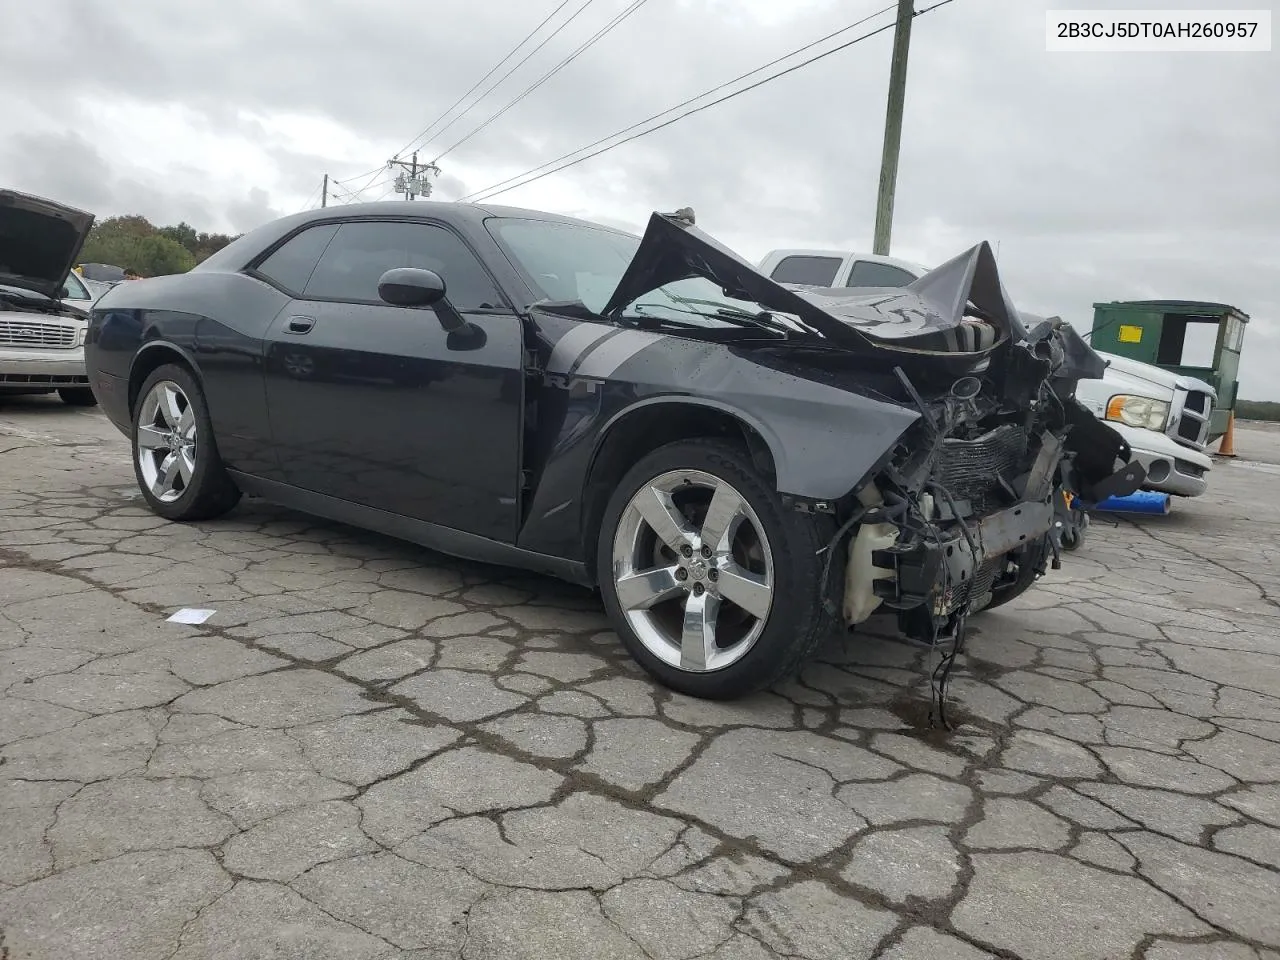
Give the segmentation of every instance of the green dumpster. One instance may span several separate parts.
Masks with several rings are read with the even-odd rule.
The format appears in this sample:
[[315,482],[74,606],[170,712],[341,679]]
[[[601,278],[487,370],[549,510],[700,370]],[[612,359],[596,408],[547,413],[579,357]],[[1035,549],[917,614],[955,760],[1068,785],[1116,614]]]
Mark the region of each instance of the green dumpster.
[[1224,434],[1237,400],[1238,370],[1244,332],[1250,317],[1234,306],[1217,303],[1175,300],[1095,302],[1091,342],[1096,349],[1154,365],[1177,374],[1199,378],[1211,384],[1217,393],[1217,402],[1210,421],[1209,440],[1214,441]]

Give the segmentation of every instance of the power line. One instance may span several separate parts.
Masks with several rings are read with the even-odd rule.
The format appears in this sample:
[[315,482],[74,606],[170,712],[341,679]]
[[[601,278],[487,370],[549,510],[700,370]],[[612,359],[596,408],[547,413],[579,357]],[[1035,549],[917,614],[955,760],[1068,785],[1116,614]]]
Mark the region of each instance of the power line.
[[320,194],[322,187],[318,185],[310,194],[304,204],[297,212],[300,213],[312,209],[312,205]]
[[385,163],[376,167],[340,180],[336,179],[332,182],[346,184],[358,179],[368,177],[381,171],[385,170]]
[[491,76],[568,4],[569,0],[562,0],[559,4],[532,30],[466,92],[445,111],[395,154],[396,158],[400,156],[415,144],[427,137],[431,130],[463,102],[472,93]]
[[432,160],[435,164],[444,157],[479,133],[537,89],[642,7],[649,0],[634,0],[631,4],[535,82],[491,116]]
[[[561,24],[498,79],[487,87],[472,103],[432,135],[438,137],[473,109],[495,89],[578,17],[595,0],[585,0],[582,4]],[[432,128],[428,127],[397,153],[397,158],[407,150],[421,142]]]
[[338,181],[331,181],[330,184],[331,188],[336,188],[333,196],[335,200],[341,199],[338,195],[336,191],[339,190],[348,197],[357,196],[350,188]]
[[345,196],[338,205],[347,205],[351,203],[362,202],[363,200],[362,194],[367,191],[391,182],[389,173],[386,178],[376,180],[363,187],[359,191],[354,191],[343,185],[339,185]]
[[[574,155],[601,145],[752,76],[866,23],[894,9],[897,4],[890,4],[874,13],[730,80],[726,81],[632,125],[531,169],[464,196],[464,201],[476,198],[489,199],[590,159],[640,137],[664,128],[688,116],[717,105],[764,84],[849,47],[889,28],[891,23],[761,80],[727,96],[689,111],[659,125],[550,170],[546,169]],[[490,76],[558,13],[569,1],[563,0],[554,10],[465,94],[412,141],[398,152],[398,156],[420,139]],[[362,193],[388,182],[377,177],[378,173],[386,171],[390,164],[380,166],[342,181],[330,181],[342,185],[351,198],[347,202],[358,202]],[[587,0],[561,26],[518,63],[457,117],[437,133],[441,133],[464,115],[531,57],[584,10],[592,0]],[[915,12],[915,16],[921,16],[954,1],[938,0],[938,2]],[[370,178],[369,182],[353,191],[345,187],[346,183],[366,176]],[[549,74],[498,113],[503,113],[548,78]],[[641,4],[633,3],[620,17],[629,16]],[[468,139],[497,117],[496,114],[466,137]],[[561,63],[563,65],[584,50],[585,45]],[[604,28],[606,32],[621,21],[616,19]],[[528,179],[522,179],[544,170],[548,172]],[[588,44],[595,42],[602,34],[598,33]],[[384,197],[394,190],[394,186],[378,198]],[[449,152],[459,145],[460,141],[444,152]],[[558,65],[551,74],[563,67]]]
[[[896,3],[892,3],[877,11],[762,65],[691,97],[660,112],[536,167],[468,195],[463,200],[478,198],[482,194],[499,195],[491,191],[548,168],[574,155],[594,148],[643,126],[661,117],[694,103],[770,68],[852,30],[896,8]],[[512,186],[497,192],[504,192]]]
[[[535,27],[530,31],[500,60],[466,92],[430,124],[394,155],[397,159],[415,144],[429,135],[434,127],[442,121],[482,84],[513,56],[568,4],[570,0],[563,0]],[[343,184],[350,184],[359,179],[365,179],[365,183],[356,189],[357,194],[365,192],[374,186],[379,174],[386,171],[391,164],[384,164],[336,182]],[[509,71],[502,79],[510,75]],[[460,119],[461,114],[453,120]],[[475,106],[474,102],[468,110]],[[536,48],[530,55],[537,52]]]
[[366,172],[352,176],[343,181],[331,180],[331,184],[337,184],[343,186],[348,192],[352,192],[351,188],[346,186],[356,180],[361,178],[365,178],[365,182],[362,186],[355,188],[354,193],[357,195],[371,188],[379,177],[379,174],[387,172],[389,164],[384,164]]
[[[766,77],[720,98],[689,110],[653,127],[646,129],[580,157],[569,161],[537,175],[492,192],[493,186],[466,196],[464,200],[484,194],[483,200],[490,199],[517,187],[527,185],[545,177],[586,161],[634,140],[670,126],[682,119],[716,106],[772,81],[855,45],[896,26],[895,20],[846,42]],[[674,107],[658,113],[643,121],[604,139],[608,140],[636,127],[665,115],[678,107]],[[915,13],[916,18],[954,0],[940,0],[931,6]],[[571,156],[586,148],[581,148],[550,162],[558,163],[560,159]],[[896,7],[896,4],[866,18],[863,22]],[[531,170],[512,179],[519,179],[535,171]],[[786,59],[801,51],[797,50],[782,59]],[[758,72],[761,67],[751,73]],[[714,91],[709,91],[705,96]]]
[[939,1],[921,10],[915,12],[916,17],[920,16],[947,4],[953,2],[953,0],[939,0]]

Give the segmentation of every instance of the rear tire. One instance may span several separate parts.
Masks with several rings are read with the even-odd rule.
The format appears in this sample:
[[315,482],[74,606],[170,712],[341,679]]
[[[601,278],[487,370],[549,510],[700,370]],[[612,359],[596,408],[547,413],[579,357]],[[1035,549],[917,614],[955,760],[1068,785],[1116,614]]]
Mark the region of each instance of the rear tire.
[[166,519],[185,522],[212,519],[225,514],[237,504],[242,494],[226,471],[219,454],[203,391],[190,370],[177,364],[165,364],[151,373],[141,386],[133,413],[132,442],[134,467],[139,489],[151,510]]
[[[645,670],[670,689],[695,697],[717,700],[739,698],[788,678],[833,630],[834,622],[824,608],[820,585],[826,553],[818,554],[836,532],[833,519],[824,515],[806,515],[784,506],[772,483],[762,476],[745,450],[725,441],[709,438],[674,442],[645,455],[623,478],[607,504],[597,541],[597,574],[606,610],[625,647]],[[828,594],[843,582],[843,551],[838,551],[830,572]]]
[[90,388],[61,388],[57,391],[61,400],[68,405],[81,407],[96,406],[98,401],[96,397]]

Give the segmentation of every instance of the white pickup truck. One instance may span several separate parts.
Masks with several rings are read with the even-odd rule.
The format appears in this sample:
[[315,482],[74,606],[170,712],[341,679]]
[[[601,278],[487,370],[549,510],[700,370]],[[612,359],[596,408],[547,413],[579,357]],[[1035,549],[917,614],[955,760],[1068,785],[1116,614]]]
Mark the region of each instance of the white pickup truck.
[[[1099,351],[1109,366],[1102,380],[1081,380],[1076,393],[1082,404],[1121,433],[1147,471],[1146,489],[1192,498],[1204,493],[1213,461],[1206,451],[1210,415],[1217,398],[1213,387],[1201,380],[1177,375],[1155,366]],[[827,288],[872,287],[904,287],[929,271],[928,267],[910,261],[874,254],[824,249],[783,249],[771,251],[760,263],[761,271],[779,283]]]

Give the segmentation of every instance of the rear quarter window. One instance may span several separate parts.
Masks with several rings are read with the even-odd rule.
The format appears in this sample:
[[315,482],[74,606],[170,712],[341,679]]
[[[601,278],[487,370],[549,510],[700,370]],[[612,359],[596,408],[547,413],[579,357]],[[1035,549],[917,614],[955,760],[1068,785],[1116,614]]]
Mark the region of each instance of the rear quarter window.
[[905,287],[916,279],[911,273],[890,265],[860,260],[855,263],[846,286],[851,287]]
[[338,224],[324,224],[306,229],[291,238],[273,252],[255,268],[255,272],[268,279],[281,288],[297,295],[305,289],[315,267],[338,229]]
[[834,284],[837,271],[843,261],[839,258],[802,255],[792,255],[782,259],[772,272],[771,277],[775,282],[830,287]]

